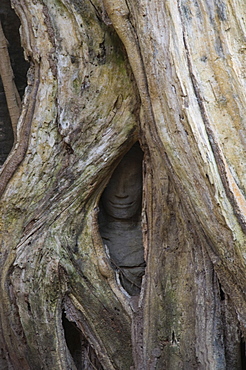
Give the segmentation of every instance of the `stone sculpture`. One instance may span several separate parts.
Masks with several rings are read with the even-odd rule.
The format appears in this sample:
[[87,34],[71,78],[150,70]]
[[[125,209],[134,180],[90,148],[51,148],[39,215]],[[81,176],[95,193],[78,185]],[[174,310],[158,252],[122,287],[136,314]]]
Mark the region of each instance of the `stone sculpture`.
[[115,170],[110,180],[101,197],[99,219],[99,228],[104,244],[108,251],[110,256],[112,266],[117,272],[122,286],[131,296],[139,294],[141,286],[142,276],[144,275],[145,267],[141,225],[142,182],[142,160],[143,154],[137,142],[123,158]]

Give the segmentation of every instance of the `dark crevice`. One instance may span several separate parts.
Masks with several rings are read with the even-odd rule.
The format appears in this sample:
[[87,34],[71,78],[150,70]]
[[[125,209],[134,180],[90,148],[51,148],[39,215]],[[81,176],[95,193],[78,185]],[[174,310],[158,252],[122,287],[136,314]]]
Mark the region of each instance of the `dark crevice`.
[[172,335],[172,342],[171,340],[172,344],[175,343],[175,334],[173,330]]
[[103,368],[97,357],[96,353],[83,334],[78,328],[75,323],[68,320],[64,311],[63,310],[62,318],[62,322],[66,343],[75,365],[78,370],[103,370]]
[[220,283],[219,282],[219,287],[220,297],[221,301],[224,301],[225,299],[225,294],[222,288]]
[[241,337],[240,346],[241,362],[241,369],[244,370],[246,369],[246,350],[245,341],[244,337]]
[[[12,68],[14,73],[15,83],[20,96],[22,98],[27,84],[27,80],[26,76],[29,65],[24,59],[23,50],[21,46],[19,31],[20,21],[14,11],[11,7],[10,0],[1,0],[0,5],[0,18],[4,33],[9,45],[8,50]],[[0,78],[0,165],[2,165],[6,159],[13,145],[14,137],[9,113],[8,111],[6,99],[1,77]]]

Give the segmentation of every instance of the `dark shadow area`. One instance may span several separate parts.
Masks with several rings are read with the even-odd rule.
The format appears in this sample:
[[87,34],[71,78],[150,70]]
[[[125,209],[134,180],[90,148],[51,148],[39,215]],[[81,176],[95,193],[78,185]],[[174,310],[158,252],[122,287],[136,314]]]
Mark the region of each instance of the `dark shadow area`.
[[241,359],[241,369],[244,370],[246,369],[246,350],[245,341],[243,337],[241,337],[240,347]]
[[64,312],[63,311],[62,318],[62,322],[66,343],[75,365],[78,370],[104,370],[100,363],[94,350],[81,332],[77,327],[75,323],[68,320]]
[[222,302],[223,301],[225,300],[225,294],[219,281],[220,298]]
[[[26,74],[29,67],[29,63],[25,61],[21,45],[19,31],[20,21],[14,11],[11,7],[10,0],[1,0],[0,5],[0,18],[4,33],[5,36],[8,41],[9,45],[8,51],[10,56],[11,64],[14,73],[16,86],[21,98],[23,97],[24,91],[27,84]],[[9,114],[2,82],[0,77],[0,165],[3,164],[12,148],[14,137]]]
[[100,203],[99,224],[100,233],[106,250],[110,256],[112,267],[116,272],[123,287],[131,297],[140,293],[142,278],[144,274],[145,270],[144,251],[143,246],[141,224],[142,198],[142,166],[143,154],[138,141],[125,155],[113,173],[110,180],[101,197]]

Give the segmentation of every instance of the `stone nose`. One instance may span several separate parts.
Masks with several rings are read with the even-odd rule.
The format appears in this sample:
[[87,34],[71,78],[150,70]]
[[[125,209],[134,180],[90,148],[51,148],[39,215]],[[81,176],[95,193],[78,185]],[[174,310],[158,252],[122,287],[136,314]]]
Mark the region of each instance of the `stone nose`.
[[115,198],[120,199],[124,199],[128,198],[129,194],[129,187],[126,181],[124,181],[126,180],[121,178],[121,182],[120,180],[115,188],[115,193],[114,191],[115,197]]

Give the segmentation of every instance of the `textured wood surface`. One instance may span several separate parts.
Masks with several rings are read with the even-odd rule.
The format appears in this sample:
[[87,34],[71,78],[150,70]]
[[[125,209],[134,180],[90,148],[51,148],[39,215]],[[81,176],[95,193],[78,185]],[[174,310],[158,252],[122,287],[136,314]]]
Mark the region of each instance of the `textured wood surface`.
[[[1,169],[0,186],[2,192],[0,221],[1,235],[0,342],[2,350],[2,367],[20,369],[76,369],[65,339],[62,323],[62,311],[68,321],[75,323],[97,355],[97,360],[106,369],[240,369],[245,358],[241,336],[246,336],[245,269],[245,26],[246,8],[243,1],[181,1],[140,0],[50,1],[12,0],[13,5],[22,24],[21,33],[25,54],[32,66],[28,75],[28,82],[18,126],[16,146]],[[140,141],[144,155],[144,169],[142,227],[147,266],[140,297],[127,297],[120,288],[104,248],[98,229],[98,202],[105,187],[120,160],[136,140]]]

